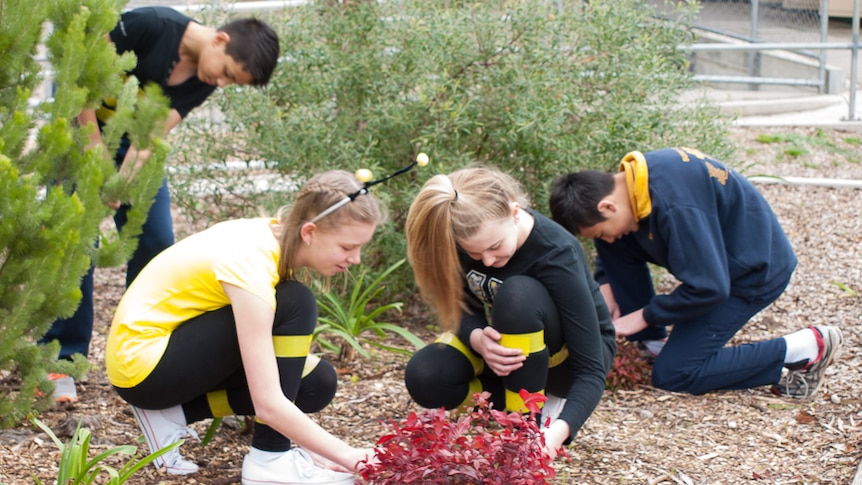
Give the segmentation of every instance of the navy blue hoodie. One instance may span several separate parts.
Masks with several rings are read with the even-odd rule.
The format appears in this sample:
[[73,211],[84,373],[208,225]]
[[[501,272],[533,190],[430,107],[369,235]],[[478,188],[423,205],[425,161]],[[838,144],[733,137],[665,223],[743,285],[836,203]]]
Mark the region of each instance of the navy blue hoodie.
[[643,318],[650,324],[661,326],[689,322],[712,310],[730,296],[751,297],[765,294],[786,283],[796,266],[797,259],[783,230],[766,200],[747,179],[718,161],[692,149],[664,149],[644,154],[648,170],[648,194],[651,211],[638,222],[638,230],[612,243],[595,240],[599,261],[595,275],[599,284],[610,283],[613,290],[647,286],[652,291],[648,262],[667,269],[680,283],[672,293],[653,297],[644,308]]

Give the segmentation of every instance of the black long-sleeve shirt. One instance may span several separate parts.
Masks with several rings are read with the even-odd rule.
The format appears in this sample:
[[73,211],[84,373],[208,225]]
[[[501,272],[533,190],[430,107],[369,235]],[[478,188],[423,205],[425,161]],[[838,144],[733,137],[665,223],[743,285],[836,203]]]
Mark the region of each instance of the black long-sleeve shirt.
[[489,324],[486,318],[485,305],[493,306],[495,289],[509,277],[517,275],[530,276],[544,285],[557,307],[564,340],[569,352],[567,364],[572,366],[573,380],[566,396],[567,402],[560,416],[570,426],[570,436],[574,437],[598,404],[603,393],[609,368],[604,355],[608,340],[615,343],[615,331],[605,302],[587,264],[583,248],[578,240],[559,225],[535,211],[529,211],[535,219],[534,227],[526,240],[503,268],[486,267],[481,261],[473,260],[465,253],[461,252],[461,263],[465,273],[466,302],[471,312],[464,312],[460,324],[458,336],[469,347],[470,333]]

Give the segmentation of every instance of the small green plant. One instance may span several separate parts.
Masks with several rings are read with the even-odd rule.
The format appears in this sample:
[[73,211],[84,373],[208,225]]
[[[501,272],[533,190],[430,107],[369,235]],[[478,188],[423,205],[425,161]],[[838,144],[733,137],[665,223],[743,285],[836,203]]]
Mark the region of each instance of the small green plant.
[[808,150],[803,147],[798,146],[789,147],[784,149],[783,153],[791,157],[796,158],[805,155],[809,154]]
[[835,281],[832,281],[831,284],[837,287],[841,290],[848,296],[855,297],[859,294],[849,286],[843,283]]
[[[45,432],[55,443],[61,452],[61,456],[57,478],[54,484],[63,485],[92,484],[100,475],[107,475],[107,481],[98,483],[104,483],[110,485],[117,485],[125,483],[139,470],[163,454],[181,445],[183,441],[178,441],[156,452],[138,460],[130,460],[119,470],[103,462],[109,457],[122,454],[134,456],[138,449],[133,445],[122,445],[107,450],[88,460],[90,439],[92,435],[88,429],[80,427],[79,423],[69,442],[64,444],[48,426],[36,417],[31,416],[31,421]],[[31,473],[37,485],[44,484]]]
[[757,136],[756,141],[760,143],[767,144],[776,143],[786,141],[786,136],[782,135],[777,135],[761,134]]
[[756,139],[757,142],[765,144],[774,144],[776,143],[789,145],[783,148],[782,153],[787,156],[795,158],[806,155],[810,153],[809,147],[820,147],[825,149],[829,152],[843,157],[848,161],[852,163],[860,163],[860,158],[855,145],[859,145],[859,139],[855,139],[851,137],[845,138],[842,141],[851,147],[843,146],[839,143],[830,139],[822,130],[818,129],[811,135],[789,134],[760,134]]
[[[366,358],[371,357],[360,343],[365,342],[389,351],[410,354],[409,350],[387,345],[379,341],[362,337],[367,332],[373,332],[379,337],[385,337],[387,332],[396,333],[411,343],[418,349],[425,345],[423,341],[408,330],[390,323],[380,322],[375,319],[387,311],[395,310],[400,313],[402,302],[394,302],[372,307],[372,302],[384,289],[384,279],[404,263],[406,259],[401,259],[389,267],[372,281],[366,284],[368,274],[365,269],[353,279],[353,289],[346,295],[342,296],[330,289],[317,298],[320,311],[319,323],[314,332],[314,339],[324,348],[338,352],[341,358],[348,361],[352,359],[353,353],[357,352]],[[339,336],[348,346],[339,346],[327,338],[331,335]]]

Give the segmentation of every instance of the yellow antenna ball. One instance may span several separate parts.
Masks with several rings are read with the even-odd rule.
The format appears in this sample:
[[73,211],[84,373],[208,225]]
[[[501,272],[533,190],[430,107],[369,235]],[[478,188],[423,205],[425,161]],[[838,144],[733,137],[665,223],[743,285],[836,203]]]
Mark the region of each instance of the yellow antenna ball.
[[419,166],[422,167],[426,166],[429,162],[429,158],[427,154],[423,152],[424,153],[419,153],[416,158],[416,161]]
[[373,174],[371,170],[363,168],[364,169],[359,169],[355,172],[355,176],[359,181],[364,183],[372,180]]

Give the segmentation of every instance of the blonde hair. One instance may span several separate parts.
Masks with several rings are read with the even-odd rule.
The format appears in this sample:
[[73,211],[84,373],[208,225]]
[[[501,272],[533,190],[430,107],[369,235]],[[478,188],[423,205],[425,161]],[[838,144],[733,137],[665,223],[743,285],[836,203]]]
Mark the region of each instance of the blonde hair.
[[485,222],[501,219],[511,214],[512,203],[518,203],[523,208],[529,208],[529,200],[518,182],[510,176],[494,168],[488,167],[474,167],[456,171],[448,175],[436,175],[426,182],[410,207],[405,225],[407,244],[408,260],[413,268],[416,281],[423,296],[432,306],[444,330],[457,330],[464,307],[464,279],[458,253],[458,243],[472,237]]
[[[297,250],[302,242],[300,231],[304,224],[339,201],[360,189],[362,185],[353,174],[343,170],[332,170],[315,175],[308,180],[296,194],[292,205],[284,207],[279,211],[276,232],[281,251],[278,270],[280,281],[293,280]],[[374,196],[368,193],[357,196],[354,200],[314,222],[319,231],[328,232],[338,227],[347,219],[358,222],[371,224],[378,226],[386,221],[387,213]]]

